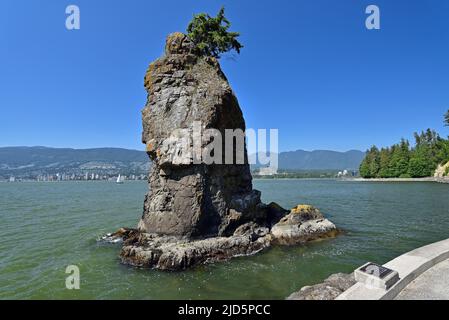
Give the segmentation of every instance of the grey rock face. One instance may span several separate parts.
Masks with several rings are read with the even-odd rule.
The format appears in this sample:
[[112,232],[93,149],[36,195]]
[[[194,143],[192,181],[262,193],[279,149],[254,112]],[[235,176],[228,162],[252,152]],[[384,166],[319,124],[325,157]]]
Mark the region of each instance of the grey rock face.
[[338,296],[351,287],[356,283],[355,279],[354,274],[349,274],[337,273],[339,274],[334,274],[327,278],[323,283],[312,286],[308,286],[303,288],[299,291],[292,294],[286,300],[335,300]]
[[133,266],[160,269],[158,270],[177,271],[184,270],[196,265],[206,263],[210,263],[227,260],[233,257],[251,255],[261,251],[270,246],[270,238],[268,233],[239,235],[228,237],[218,237],[199,240],[190,240],[169,236],[161,236],[153,234],[141,233],[137,233],[134,238],[129,238],[125,243],[122,250],[121,255],[122,262]]
[[[145,200],[144,213],[137,229],[144,232],[192,238],[198,238],[231,235],[239,225],[253,219],[260,208],[260,193],[252,189],[252,180],[245,150],[243,164],[196,164],[185,162],[189,155],[172,154],[180,150],[179,141],[189,132],[189,137],[193,135],[195,124],[200,122],[202,131],[210,128],[219,129],[224,138],[226,129],[246,129],[242,113],[237,100],[216,59],[199,57],[194,54],[194,48],[187,36],[181,33],[174,33],[167,38],[165,55],[151,64],[145,78],[145,86],[148,93],[148,101],[142,113],[143,125],[143,141],[147,147],[147,151],[154,164],[149,178],[150,190]],[[202,139],[201,144],[202,148],[212,141]],[[235,145],[233,149],[235,155],[236,149]]]

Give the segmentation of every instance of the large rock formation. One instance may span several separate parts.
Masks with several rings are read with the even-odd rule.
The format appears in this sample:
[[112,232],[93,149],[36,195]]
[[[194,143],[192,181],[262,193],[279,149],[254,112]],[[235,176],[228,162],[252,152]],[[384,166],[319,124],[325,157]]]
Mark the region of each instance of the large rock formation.
[[[216,236],[231,235],[239,224],[253,220],[260,211],[260,193],[252,189],[252,180],[245,150],[241,152],[244,164],[194,164],[193,159],[195,155],[193,150],[189,153],[183,150],[184,142],[192,146],[194,137],[199,142],[201,150],[212,141],[193,136],[196,124],[202,132],[209,128],[218,129],[224,138],[226,129],[245,131],[245,122],[237,100],[216,59],[199,57],[195,53],[194,47],[185,34],[175,33],[168,37],[164,56],[151,64],[145,78],[145,84],[148,94],[148,100],[143,112],[143,140],[153,164],[149,180],[150,190],[145,200],[144,213],[138,229],[144,232],[191,238],[202,238],[206,236]],[[237,151],[234,144],[233,155]]]
[[[103,239],[110,242],[124,241],[121,256],[123,262],[131,265],[168,270],[182,270],[197,264],[225,260],[235,256],[254,254],[274,244],[293,244],[336,235],[336,227],[311,206],[301,206],[290,212],[273,203],[267,206],[260,201],[261,192],[253,190],[245,143],[231,143],[231,157],[234,163],[226,164],[229,148],[226,148],[226,130],[236,130],[245,131],[245,122],[237,100],[217,60],[213,58],[199,56],[187,36],[181,33],[174,33],[167,38],[165,55],[151,64],[145,77],[145,87],[148,93],[148,100],[143,112],[143,140],[153,164],[149,178],[150,189],[145,199],[143,215],[136,230],[124,229]],[[222,136],[223,155],[212,153],[218,163],[205,163],[203,150],[210,154],[209,144],[216,141],[211,134],[203,134],[215,128]]]

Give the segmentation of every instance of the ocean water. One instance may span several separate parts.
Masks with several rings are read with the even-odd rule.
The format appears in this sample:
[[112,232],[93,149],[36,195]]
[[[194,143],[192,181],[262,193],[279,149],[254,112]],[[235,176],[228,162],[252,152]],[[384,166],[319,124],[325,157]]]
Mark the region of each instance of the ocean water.
[[[255,256],[234,259],[228,262],[198,267],[181,274],[134,268],[120,264],[118,257],[120,246],[98,244],[97,240],[99,236],[123,226],[135,227],[141,215],[143,200],[147,187],[146,182],[127,182],[122,185],[108,182],[0,183],[0,299],[282,299],[303,286],[320,282],[332,273],[349,272],[368,261],[384,263],[401,254],[417,247],[449,237],[449,185],[432,183],[383,183],[351,182],[332,180],[256,180],[255,187],[263,192],[263,201],[268,202],[275,201],[287,208],[303,203],[315,205],[345,233],[337,238],[295,247],[276,247]],[[67,265],[78,265],[82,281],[80,290],[68,290],[65,286]]]

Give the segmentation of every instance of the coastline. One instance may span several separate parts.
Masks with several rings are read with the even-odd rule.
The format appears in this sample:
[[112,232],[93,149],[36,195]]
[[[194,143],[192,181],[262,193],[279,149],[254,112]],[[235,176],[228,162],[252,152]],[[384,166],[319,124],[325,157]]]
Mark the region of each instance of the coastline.
[[357,182],[429,182],[444,183],[449,184],[449,178],[423,177],[425,178],[374,178],[370,179],[364,178],[343,178],[342,181]]
[[[364,178],[303,178],[295,178],[291,177],[287,178],[265,178],[255,177],[252,181],[274,181],[283,180],[287,181],[292,180],[315,181],[332,181],[355,182],[434,182],[438,183],[449,184],[449,177],[445,178],[426,177],[424,178],[374,178],[370,179]],[[101,180],[90,181],[80,180],[56,181],[45,181],[27,180],[11,182],[4,180],[0,180],[0,183],[10,184],[25,183],[47,183],[70,182],[113,182],[115,181]],[[144,182],[147,180],[126,180],[127,183],[134,182]]]

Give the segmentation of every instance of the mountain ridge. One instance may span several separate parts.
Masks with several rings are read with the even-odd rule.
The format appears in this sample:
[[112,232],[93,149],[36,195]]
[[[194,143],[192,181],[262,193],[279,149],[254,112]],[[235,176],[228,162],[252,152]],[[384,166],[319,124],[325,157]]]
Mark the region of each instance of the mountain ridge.
[[[41,146],[10,146],[8,147],[0,147],[0,175],[35,175],[41,173],[55,173],[59,171],[82,171],[97,170],[113,174],[125,171],[137,174],[148,174],[149,160],[145,151],[122,148],[107,147],[80,149],[72,148],[57,148]],[[365,155],[363,151],[351,150],[344,152],[328,150],[317,150],[309,151],[298,149],[299,150],[279,153],[279,169],[284,170],[357,170]]]

